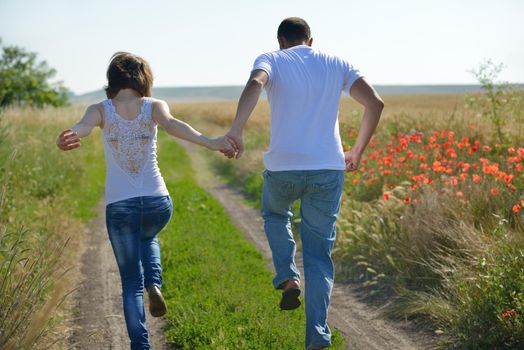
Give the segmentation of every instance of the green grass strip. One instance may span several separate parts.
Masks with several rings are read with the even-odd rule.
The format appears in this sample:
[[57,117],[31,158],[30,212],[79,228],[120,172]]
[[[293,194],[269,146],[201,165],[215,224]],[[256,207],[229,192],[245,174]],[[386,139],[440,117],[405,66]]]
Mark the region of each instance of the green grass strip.
[[[204,190],[197,185],[188,156],[183,149],[161,134],[159,157],[160,166],[174,203],[174,213],[170,224],[160,235],[164,274],[164,292],[169,308],[166,320],[166,337],[171,349],[287,349],[304,349],[305,319],[303,306],[294,312],[283,312],[278,309],[279,293],[272,288],[271,281],[272,275],[267,269],[267,263],[258,251],[250,244],[233,224],[218,202]],[[332,349],[344,349],[343,339],[335,333]]]

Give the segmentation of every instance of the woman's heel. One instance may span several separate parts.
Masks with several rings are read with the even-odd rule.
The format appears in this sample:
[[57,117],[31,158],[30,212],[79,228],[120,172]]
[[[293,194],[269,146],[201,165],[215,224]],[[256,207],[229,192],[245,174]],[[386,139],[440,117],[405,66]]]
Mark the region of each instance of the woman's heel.
[[146,288],[149,296],[149,306],[150,314],[154,317],[160,317],[164,315],[167,311],[167,306],[160,290],[158,286],[154,285]]

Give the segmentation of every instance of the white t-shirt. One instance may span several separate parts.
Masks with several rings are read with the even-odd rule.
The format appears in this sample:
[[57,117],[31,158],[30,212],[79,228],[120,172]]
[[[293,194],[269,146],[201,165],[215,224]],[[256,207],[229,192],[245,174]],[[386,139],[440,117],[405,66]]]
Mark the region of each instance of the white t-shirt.
[[318,170],[322,169],[345,170],[345,164],[338,123],[338,109],[342,90],[348,92],[355,81],[362,76],[351,64],[337,57],[320,52],[306,45],[301,45],[260,55],[255,61],[253,70],[263,70],[269,75],[269,82],[265,85],[270,107],[270,145],[268,151],[264,153],[264,162],[267,169],[271,171],[298,170]]

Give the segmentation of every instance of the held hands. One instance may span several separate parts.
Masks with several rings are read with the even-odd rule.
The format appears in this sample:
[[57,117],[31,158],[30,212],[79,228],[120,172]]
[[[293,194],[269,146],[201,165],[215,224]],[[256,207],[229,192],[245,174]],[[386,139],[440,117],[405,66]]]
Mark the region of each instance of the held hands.
[[361,154],[359,152],[352,150],[349,151],[344,153],[345,159],[345,170],[349,172],[352,172],[357,170],[358,169],[361,158]]
[[235,146],[236,154],[235,158],[238,159],[241,157],[244,151],[244,147],[243,140],[242,131],[239,131],[232,129],[226,134],[226,136],[233,144]]
[[233,158],[239,159],[242,156],[244,149],[243,141],[241,132],[237,132],[230,130],[226,135],[212,140],[211,141],[212,144],[210,148],[214,150],[219,150],[225,156],[230,159]]
[[217,150],[224,154],[227,157],[231,159],[232,158],[238,153],[238,150],[235,144],[232,140],[225,136],[224,136],[213,139],[211,139],[210,142],[209,148],[213,150]]
[[60,134],[57,139],[56,144],[61,150],[66,151],[71,150],[77,148],[81,146],[80,141],[81,140],[78,136],[78,134],[71,129],[67,129],[60,133]]

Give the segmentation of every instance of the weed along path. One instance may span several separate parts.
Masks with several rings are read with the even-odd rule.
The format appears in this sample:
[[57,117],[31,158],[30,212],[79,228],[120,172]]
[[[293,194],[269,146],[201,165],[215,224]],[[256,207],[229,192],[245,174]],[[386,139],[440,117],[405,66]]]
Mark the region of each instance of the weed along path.
[[[391,321],[385,320],[377,309],[358,300],[353,286],[335,283],[333,291],[332,302],[330,309],[330,324],[337,329],[344,339],[348,348],[352,350],[410,350],[435,348],[430,339],[424,335],[409,331],[407,327],[393,325]],[[207,159],[195,147],[188,143],[180,142],[189,154],[200,185],[215,197],[225,209],[235,224],[263,255],[268,260],[268,266],[272,269],[271,254],[263,229],[263,222],[258,210],[246,205],[242,195],[236,190],[222,182],[213,172],[210,168]],[[300,252],[297,256],[297,263],[302,271],[302,260]],[[265,288],[272,288],[269,279]]]
[[[129,348],[129,342],[123,314],[120,279],[118,269],[105,226],[105,204],[103,198],[98,205],[98,217],[90,222],[87,231],[84,235],[84,251],[80,258],[81,262],[81,279],[75,295],[73,316],[72,335],[70,339],[70,349],[86,350],[99,349],[124,350]],[[163,326],[162,319],[156,318],[146,315],[150,331],[153,350],[160,350],[166,349],[162,328]],[[146,303],[145,308],[147,313],[148,307]],[[147,304],[147,296],[145,300]]]

